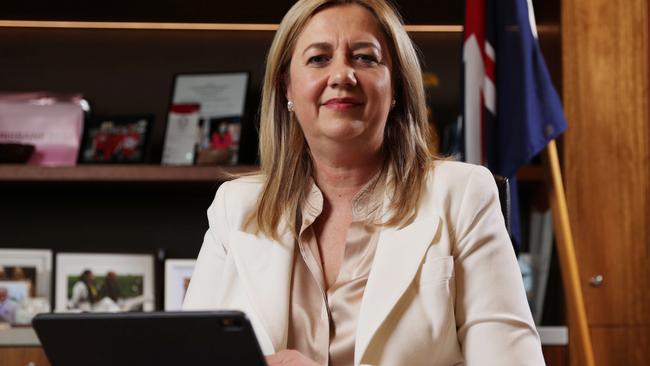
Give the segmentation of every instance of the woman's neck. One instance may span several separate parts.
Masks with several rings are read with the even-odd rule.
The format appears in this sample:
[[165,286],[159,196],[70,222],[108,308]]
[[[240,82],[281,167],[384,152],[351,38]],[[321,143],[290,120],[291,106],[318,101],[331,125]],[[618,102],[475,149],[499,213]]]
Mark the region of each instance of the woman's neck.
[[339,158],[332,156],[312,156],[313,170],[313,178],[327,200],[352,199],[359,190],[381,169],[383,162],[383,158],[380,151],[376,153],[363,156],[356,155],[352,160],[349,156],[340,156]]

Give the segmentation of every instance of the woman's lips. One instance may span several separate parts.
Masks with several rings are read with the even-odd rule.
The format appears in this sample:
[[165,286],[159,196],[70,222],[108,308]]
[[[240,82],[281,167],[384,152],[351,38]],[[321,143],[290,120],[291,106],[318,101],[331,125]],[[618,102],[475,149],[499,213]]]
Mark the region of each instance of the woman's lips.
[[342,111],[357,107],[362,105],[361,101],[353,98],[333,98],[322,104],[327,108],[338,111]]

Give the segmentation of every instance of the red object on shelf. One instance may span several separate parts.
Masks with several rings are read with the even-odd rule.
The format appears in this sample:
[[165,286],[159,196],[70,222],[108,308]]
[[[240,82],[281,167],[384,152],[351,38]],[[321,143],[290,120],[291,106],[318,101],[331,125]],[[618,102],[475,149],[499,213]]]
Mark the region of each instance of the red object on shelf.
[[181,103],[177,104],[173,104],[171,107],[170,112],[181,114],[185,114],[198,112],[200,109],[200,104],[194,103]]

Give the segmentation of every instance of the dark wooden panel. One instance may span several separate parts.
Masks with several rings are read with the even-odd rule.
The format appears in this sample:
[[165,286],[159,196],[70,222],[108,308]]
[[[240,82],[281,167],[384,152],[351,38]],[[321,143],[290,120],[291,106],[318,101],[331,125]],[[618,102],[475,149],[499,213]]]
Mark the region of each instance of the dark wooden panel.
[[0,248],[47,248],[60,251],[103,252],[155,252],[159,249],[164,249],[168,257],[194,258],[197,254],[208,226],[206,212],[218,187],[218,183],[171,185],[159,183],[4,183],[0,184],[2,208],[0,215],[2,230],[0,237]]
[[[1,17],[7,19],[80,20],[129,21],[188,22],[249,23],[279,23],[286,12],[295,0],[265,1],[258,0],[238,1],[174,0],[160,1],[148,0],[140,1],[116,0],[108,2],[91,2],[79,0],[62,0],[56,1],[36,0],[28,3],[16,1],[3,5]],[[463,1],[440,1],[424,2],[413,0],[396,1],[397,7],[407,21],[413,24],[461,24],[463,15]]]
[[[294,2],[294,0],[265,1],[261,0],[235,1],[181,0],[169,0],[163,1],[145,0],[139,1],[117,0],[101,2],[91,2],[79,0],[61,0],[57,1],[36,0],[32,1],[6,1],[0,10],[0,19],[79,20],[130,21],[185,22],[250,23],[279,23],[286,12]],[[394,2],[407,24],[462,24],[464,15],[464,1],[438,1],[400,0]],[[539,24],[559,24],[559,0],[533,0]]]

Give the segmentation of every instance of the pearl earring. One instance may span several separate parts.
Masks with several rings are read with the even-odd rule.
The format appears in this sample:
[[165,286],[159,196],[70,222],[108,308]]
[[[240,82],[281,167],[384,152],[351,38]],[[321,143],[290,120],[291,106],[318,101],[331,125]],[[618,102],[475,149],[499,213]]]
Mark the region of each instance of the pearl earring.
[[393,109],[396,105],[396,101],[394,98],[391,102],[390,109]]
[[287,108],[289,112],[293,112],[294,110],[294,105],[293,101],[288,101],[287,104]]

